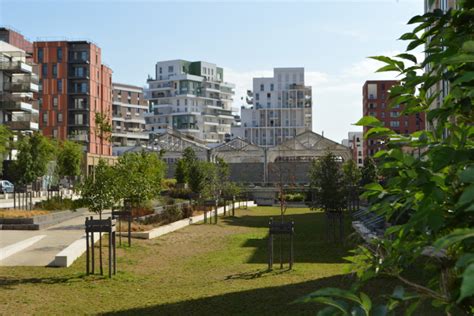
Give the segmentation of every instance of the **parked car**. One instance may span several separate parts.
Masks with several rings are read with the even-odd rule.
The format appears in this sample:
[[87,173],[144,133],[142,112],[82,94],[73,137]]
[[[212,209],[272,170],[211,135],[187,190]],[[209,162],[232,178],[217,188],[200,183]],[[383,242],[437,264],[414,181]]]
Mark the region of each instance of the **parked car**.
[[0,180],[0,193],[4,193],[2,194],[9,193],[13,193],[14,191],[14,186],[10,181],[6,180]]

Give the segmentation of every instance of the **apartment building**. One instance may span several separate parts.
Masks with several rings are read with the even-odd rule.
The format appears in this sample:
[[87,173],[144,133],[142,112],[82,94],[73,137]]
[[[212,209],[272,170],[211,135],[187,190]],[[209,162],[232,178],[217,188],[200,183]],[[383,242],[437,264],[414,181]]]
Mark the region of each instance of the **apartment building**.
[[304,68],[274,68],[274,76],[267,78],[253,78],[253,90],[250,95],[249,103],[252,104],[248,107],[242,107],[241,112],[241,122],[240,127],[233,128],[233,136],[242,138],[251,143],[266,147],[270,147],[278,145],[291,138],[308,130],[312,130],[312,88],[305,85]]
[[30,41],[17,31],[10,28],[4,27],[0,27],[0,40],[22,50],[26,53],[26,58],[27,60],[33,57],[33,45],[31,41]]
[[350,148],[352,153],[352,158],[358,167],[361,168],[363,167],[364,156],[363,143],[363,133],[361,132],[349,132],[348,134],[348,138],[343,140],[342,143],[345,146]]
[[[391,87],[398,84],[398,80],[368,80],[363,86],[363,115],[376,117],[379,121],[383,122],[384,126],[389,128],[397,133],[406,135],[421,130],[425,129],[425,113],[418,113],[410,115],[402,114],[404,109],[403,105],[398,104],[391,107],[389,97],[389,91]],[[365,139],[363,149],[363,157],[371,157],[378,151],[384,148],[384,139]],[[364,127],[364,134],[368,131],[369,127]]]
[[41,82],[38,97],[40,116],[39,126],[44,135],[60,140],[72,140],[82,144],[86,157],[87,166],[94,165],[97,157],[112,156],[112,146],[107,137],[100,137],[99,129],[96,125],[96,113],[102,113],[112,125],[112,70],[102,63],[101,50],[96,44],[86,41],[41,41],[34,43],[34,61],[39,65]]
[[232,105],[235,85],[224,81],[224,70],[215,64],[202,61],[169,60],[157,62],[155,70],[155,78],[148,78],[147,83],[146,96],[150,106],[150,111],[145,117],[147,131],[152,134],[161,134],[169,130],[176,130],[188,136],[210,143],[222,143],[230,134],[234,117],[232,113]]
[[[429,91],[429,95],[433,95],[439,92],[437,97],[430,106],[430,109],[440,108],[443,103],[444,99],[449,92],[449,82],[446,80],[441,80],[431,87]],[[425,0],[425,12],[432,11],[436,9],[440,9],[445,12],[452,8],[456,8],[458,0],[434,0],[436,1]],[[429,121],[426,125],[427,130],[434,130],[436,127],[436,122],[431,123]],[[430,65],[427,65],[425,70],[429,71]],[[448,136],[446,135],[447,131],[444,131],[444,137]]]
[[[28,54],[23,50],[0,40],[0,123],[8,127],[13,133],[13,141],[16,141],[21,134],[27,134],[39,130],[37,102],[35,102],[34,93],[39,91],[38,78],[34,71],[34,67],[28,60]],[[9,160],[15,159],[16,151],[12,150],[4,159]]]
[[113,113],[112,120],[112,142],[114,155],[119,155],[129,148],[147,143],[150,135],[146,132],[145,123],[145,115],[148,111],[148,103],[143,94],[143,88],[131,85],[118,83],[112,83],[113,93],[113,98],[112,109]]

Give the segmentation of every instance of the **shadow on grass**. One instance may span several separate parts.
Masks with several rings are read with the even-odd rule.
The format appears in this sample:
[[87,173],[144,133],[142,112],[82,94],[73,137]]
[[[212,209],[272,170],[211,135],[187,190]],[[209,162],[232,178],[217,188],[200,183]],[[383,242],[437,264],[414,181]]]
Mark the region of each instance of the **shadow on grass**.
[[[349,217],[345,222],[345,238],[343,243],[330,240],[327,237],[327,225],[325,213],[320,212],[308,212],[306,213],[285,215],[285,221],[295,221],[294,247],[295,263],[348,263],[344,258],[349,255],[349,251],[354,245],[347,239],[351,231]],[[249,238],[240,246],[245,247],[255,248],[254,252],[247,263],[267,263],[268,257],[268,225],[270,217],[279,220],[279,216],[261,215],[256,212],[251,215],[244,215],[240,217],[227,217],[222,219],[227,225],[262,228],[264,235],[260,238]],[[278,264],[280,260],[280,242],[281,244],[282,261],[285,263],[289,261],[290,244],[289,236],[275,236],[274,243],[274,262]]]
[[270,287],[244,291],[228,293],[221,295],[191,300],[168,304],[150,306],[106,313],[105,315],[228,315],[232,314],[249,315],[280,315],[284,314],[291,315],[297,315],[314,314],[318,307],[315,303],[299,304],[292,304],[293,301],[311,292],[323,287],[338,285],[347,287],[350,283],[350,278],[343,276],[336,276],[305,282],[275,287]]
[[84,273],[74,275],[62,277],[51,277],[25,278],[21,279],[21,278],[0,277],[0,289],[9,289],[15,286],[23,284],[57,284],[66,283],[85,280],[86,278],[91,279],[94,277],[97,278],[97,277],[104,278],[101,276],[88,276]]

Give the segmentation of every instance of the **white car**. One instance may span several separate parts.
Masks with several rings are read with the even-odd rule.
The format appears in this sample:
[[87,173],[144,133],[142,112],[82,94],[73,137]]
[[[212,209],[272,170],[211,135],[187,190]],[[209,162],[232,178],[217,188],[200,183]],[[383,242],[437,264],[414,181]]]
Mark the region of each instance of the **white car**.
[[7,193],[13,193],[14,191],[14,186],[10,181],[6,180],[0,180],[0,192],[4,194]]

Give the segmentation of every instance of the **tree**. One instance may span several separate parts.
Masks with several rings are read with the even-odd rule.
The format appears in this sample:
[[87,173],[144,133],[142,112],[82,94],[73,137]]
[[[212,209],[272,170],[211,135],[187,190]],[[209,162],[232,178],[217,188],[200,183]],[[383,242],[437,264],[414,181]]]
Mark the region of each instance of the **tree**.
[[119,157],[118,162],[115,166],[115,184],[117,187],[118,199],[128,199],[136,206],[140,205],[142,202],[147,201],[158,195],[161,190],[161,184],[166,168],[165,163],[154,153],[147,153],[143,151],[139,153],[128,153]]
[[2,174],[3,168],[3,162],[5,154],[8,152],[10,141],[12,134],[10,130],[5,126],[4,125],[0,125],[0,175]]
[[344,163],[342,167],[343,167],[344,181],[347,187],[348,186],[358,186],[361,180],[361,172],[357,166],[354,160],[351,159]]
[[363,166],[361,172],[361,185],[363,186],[370,183],[377,181],[377,171],[376,166],[372,158],[367,156],[364,160]]
[[[399,135],[386,127],[374,117],[364,117],[357,124],[370,127],[365,137],[383,137],[388,140],[387,149],[376,153],[378,171],[387,179],[381,184],[374,182],[366,185],[364,195],[369,201],[371,211],[383,216],[392,226],[387,229],[383,237],[358,247],[352,260],[354,272],[357,272],[359,288],[371,279],[383,275],[395,278],[404,286],[398,286],[389,300],[382,298],[383,306],[372,306],[370,297],[362,293],[358,295],[336,289],[325,289],[324,293],[316,292],[306,298],[333,305],[324,312],[329,313],[363,314],[375,313],[375,308],[391,313],[398,307],[410,303],[406,313],[416,313],[421,301],[427,301],[449,315],[472,314],[474,303],[474,217],[472,212],[474,208],[474,78],[473,74],[474,52],[473,32],[474,28],[474,1],[458,1],[457,7],[445,12],[439,9],[412,18],[408,24],[417,24],[413,31],[402,35],[400,39],[408,41],[407,51],[392,58],[384,56],[372,57],[386,64],[378,71],[394,71],[399,74],[400,84],[390,89],[391,106],[405,104],[404,114],[419,113],[425,111],[432,130],[415,132],[408,136]],[[441,94],[435,87],[440,84],[450,87],[439,106],[431,107]],[[425,46],[426,57],[420,62],[410,51],[421,45]],[[414,155],[406,152],[403,148],[412,148],[420,154]],[[351,305],[335,301],[334,297],[351,301]],[[423,273],[423,279],[413,270],[418,267]]]
[[17,159],[11,166],[17,170],[20,176],[17,180],[19,184],[24,185],[34,182],[40,177],[44,176],[48,168],[48,163],[53,160],[55,160],[57,153],[57,148],[54,143],[37,131],[31,135],[24,136],[18,143],[18,150]]
[[60,177],[67,177],[70,185],[71,183],[71,179],[80,175],[81,173],[81,166],[83,155],[82,149],[80,145],[74,142],[66,140],[61,145],[59,149],[58,158],[58,172]]
[[187,181],[187,176],[186,163],[184,159],[180,159],[176,162],[175,175],[175,176],[177,183],[181,184],[185,184]]
[[336,157],[331,153],[328,153],[319,160],[314,160],[310,170],[311,188],[314,190],[318,204],[326,211],[334,211],[343,209],[345,207],[346,199],[345,194],[344,177],[340,162],[336,161]]
[[96,112],[95,115],[95,132],[97,136],[100,140],[100,148],[99,155],[103,155],[103,145],[104,141],[110,141],[112,133],[112,127],[110,121],[111,121],[109,117],[107,115],[100,112]]

